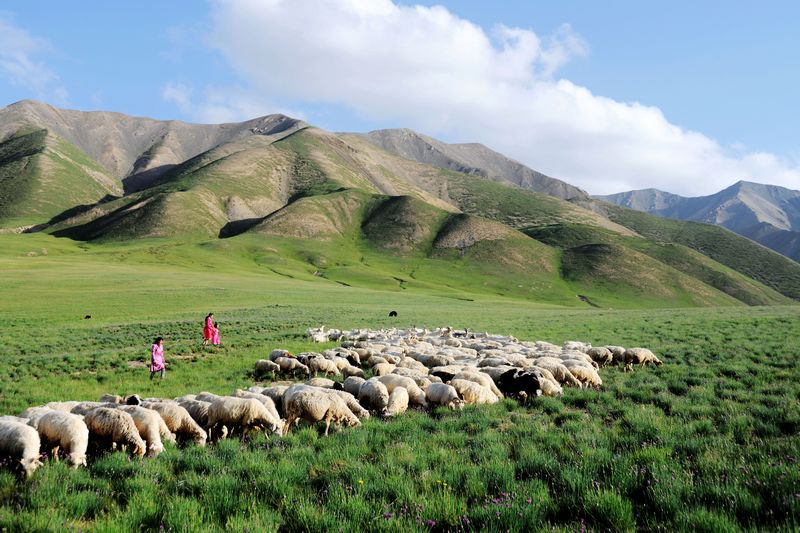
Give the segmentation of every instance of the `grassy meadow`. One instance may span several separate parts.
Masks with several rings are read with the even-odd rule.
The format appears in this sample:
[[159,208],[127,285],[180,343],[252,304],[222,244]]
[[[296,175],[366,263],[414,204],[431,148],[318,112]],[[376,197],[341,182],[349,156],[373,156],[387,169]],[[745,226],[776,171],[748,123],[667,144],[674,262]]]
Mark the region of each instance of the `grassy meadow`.
[[[624,374],[619,367],[602,368],[603,390],[566,389],[563,398],[540,398],[525,407],[508,400],[493,406],[468,407],[462,412],[409,412],[389,422],[372,418],[361,427],[324,436],[306,425],[286,437],[256,438],[245,444],[230,440],[205,448],[173,448],[150,460],[130,460],[120,452],[89,460],[89,466],[73,472],[63,464],[45,464],[26,482],[0,470],[0,531],[119,531],[163,529],[169,531],[372,530],[404,531],[443,530],[678,531],[798,530],[800,520],[800,306],[660,309],[579,309],[526,301],[498,291],[449,286],[445,268],[430,275],[431,283],[402,283],[351,268],[338,279],[323,279],[294,263],[241,243],[204,245],[151,241],[130,245],[88,245],[42,235],[0,235],[0,373],[0,414],[16,414],[28,406],[54,400],[93,399],[106,392],[170,397],[207,390],[221,394],[252,384],[252,363],[280,346],[296,352],[330,346],[308,343],[304,329],[322,324],[339,328],[449,325],[559,343],[569,339],[652,348],[665,364]],[[166,380],[150,382],[145,366],[152,337],[164,335],[168,371]],[[219,348],[200,347],[201,320],[211,310],[220,323],[223,343]]]

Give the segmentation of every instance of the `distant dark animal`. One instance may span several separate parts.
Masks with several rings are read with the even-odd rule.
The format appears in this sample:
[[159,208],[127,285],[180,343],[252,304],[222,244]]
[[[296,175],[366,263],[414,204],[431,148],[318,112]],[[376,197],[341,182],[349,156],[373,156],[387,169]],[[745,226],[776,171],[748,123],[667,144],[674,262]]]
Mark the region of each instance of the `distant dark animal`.
[[93,317],[90,315],[85,315],[84,319],[90,319]]
[[389,317],[397,317],[397,312],[393,310],[389,313]]

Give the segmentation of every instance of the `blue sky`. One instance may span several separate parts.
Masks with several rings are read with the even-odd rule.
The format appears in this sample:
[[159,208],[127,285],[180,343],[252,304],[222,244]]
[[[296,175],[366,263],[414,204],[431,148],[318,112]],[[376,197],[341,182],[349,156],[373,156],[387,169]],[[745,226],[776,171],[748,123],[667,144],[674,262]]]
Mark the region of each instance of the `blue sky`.
[[[314,5],[314,1],[233,0],[120,3],[95,1],[72,3],[9,0],[3,3],[0,15],[5,35],[0,41],[0,104],[31,97],[65,107],[196,121],[240,119],[276,111],[299,115],[316,125],[338,131],[407,126],[453,142],[478,141],[593,192],[654,186],[681,193],[705,193],[742,178],[800,187],[798,176],[800,109],[795,102],[800,74],[800,4],[785,2],[651,2],[420,1],[394,5],[387,0],[348,0]],[[341,36],[376,54],[331,46],[330,37]],[[412,84],[399,93],[392,92],[409,79],[420,79],[419,94]],[[508,135],[508,131],[551,131],[551,135]],[[498,25],[525,30],[522,34],[505,32],[497,38]],[[446,13],[414,9],[414,5],[445,7]],[[450,39],[464,24],[471,25],[462,40]],[[496,54],[504,44],[516,51],[513,58]],[[458,51],[489,58],[472,63]],[[370,27],[349,27],[356,19]]]

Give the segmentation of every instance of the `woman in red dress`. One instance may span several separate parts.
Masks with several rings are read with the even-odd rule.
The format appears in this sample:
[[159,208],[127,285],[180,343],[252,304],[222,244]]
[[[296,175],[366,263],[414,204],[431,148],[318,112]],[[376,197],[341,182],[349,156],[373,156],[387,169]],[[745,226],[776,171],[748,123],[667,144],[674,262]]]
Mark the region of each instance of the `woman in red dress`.
[[206,316],[203,331],[203,345],[207,345],[212,338],[213,334],[213,313],[210,313]]

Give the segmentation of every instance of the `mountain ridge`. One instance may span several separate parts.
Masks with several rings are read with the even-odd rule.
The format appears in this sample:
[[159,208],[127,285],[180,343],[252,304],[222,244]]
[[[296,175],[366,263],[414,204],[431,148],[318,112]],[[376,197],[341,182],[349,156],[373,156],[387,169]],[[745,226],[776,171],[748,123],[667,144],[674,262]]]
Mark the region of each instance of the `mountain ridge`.
[[598,199],[651,214],[675,219],[695,221],[719,225],[758,242],[795,260],[800,262],[800,191],[778,186],[758,183],[742,180],[714,194],[696,197],[683,197],[655,189],[647,189],[593,197]]
[[[305,277],[322,277],[341,284],[362,283],[392,288],[439,287],[529,298],[566,305],[587,306],[577,293],[602,306],[764,305],[800,299],[800,266],[776,254],[763,254],[749,241],[712,226],[703,226],[702,238],[686,240],[682,229],[696,231],[689,226],[666,227],[648,214],[642,221],[623,210],[593,199],[576,187],[539,173],[478,143],[449,145],[409,130],[384,130],[371,136],[400,142],[389,151],[366,134],[335,134],[283,115],[270,115],[235,124],[200,125],[127,116],[115,113],[61,110],[33,101],[0,110],[0,202],[1,232],[19,230],[22,213],[27,228],[93,244],[173,241],[265,258],[271,269]],[[559,226],[588,228],[589,239],[570,243],[570,232],[545,231]],[[689,247],[677,262],[657,246],[665,240]],[[705,250],[708,242],[726,241],[726,250]],[[52,158],[62,166],[52,172],[46,163]]]

